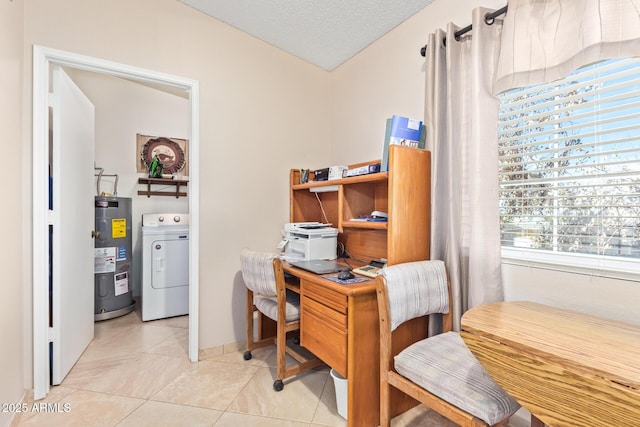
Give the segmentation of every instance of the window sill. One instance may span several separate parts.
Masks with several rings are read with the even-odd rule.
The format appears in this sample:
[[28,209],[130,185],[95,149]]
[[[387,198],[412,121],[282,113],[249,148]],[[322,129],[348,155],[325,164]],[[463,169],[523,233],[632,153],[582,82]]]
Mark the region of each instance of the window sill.
[[524,248],[506,247],[502,246],[502,260],[503,264],[531,267],[601,277],[640,282],[640,259],[611,257],[582,254],[561,253]]

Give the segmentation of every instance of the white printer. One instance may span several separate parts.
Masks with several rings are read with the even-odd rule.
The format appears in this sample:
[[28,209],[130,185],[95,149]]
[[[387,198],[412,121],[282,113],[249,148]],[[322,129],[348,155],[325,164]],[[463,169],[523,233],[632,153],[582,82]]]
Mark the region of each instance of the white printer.
[[330,227],[331,224],[325,224],[317,222],[300,222],[298,223],[286,223],[282,232],[283,239],[278,246],[279,249],[284,250],[284,257],[290,259],[317,260],[331,260],[336,258],[338,229]]

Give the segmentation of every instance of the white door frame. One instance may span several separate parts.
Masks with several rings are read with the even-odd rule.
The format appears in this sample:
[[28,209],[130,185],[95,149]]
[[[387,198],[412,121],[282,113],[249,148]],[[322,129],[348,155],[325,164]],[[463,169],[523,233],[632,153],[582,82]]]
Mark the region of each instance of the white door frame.
[[62,66],[185,90],[189,95],[191,117],[190,124],[190,148],[189,165],[190,173],[189,210],[190,216],[189,259],[189,359],[193,362],[198,362],[199,292],[199,118],[199,86],[198,81],[100,59],[35,45],[33,49],[33,108],[32,171],[33,177],[32,224],[33,324],[33,365],[34,399],[42,399],[49,392],[49,343],[50,339],[48,289],[49,263],[48,245],[49,236],[48,227],[50,223],[48,204],[49,182],[48,170],[49,164],[49,72],[51,64],[57,64]]

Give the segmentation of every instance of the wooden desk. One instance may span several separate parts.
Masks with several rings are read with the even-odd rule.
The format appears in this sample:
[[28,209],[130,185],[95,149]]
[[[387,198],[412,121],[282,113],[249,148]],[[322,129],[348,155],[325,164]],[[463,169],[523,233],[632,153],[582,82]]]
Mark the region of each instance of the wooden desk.
[[536,417],[549,426],[640,426],[640,326],[591,316],[530,302],[517,302],[513,301],[483,305],[467,311],[462,318],[462,336],[464,341],[495,381]]
[[[379,381],[380,361],[378,314],[375,283],[372,279],[357,284],[343,285],[331,281],[321,276],[293,267],[284,261],[284,271],[300,279],[299,286],[301,306],[301,318],[300,333],[301,345],[308,349],[348,380],[348,426],[355,427],[379,426]],[[417,403],[395,395],[392,398],[392,415],[406,411]]]

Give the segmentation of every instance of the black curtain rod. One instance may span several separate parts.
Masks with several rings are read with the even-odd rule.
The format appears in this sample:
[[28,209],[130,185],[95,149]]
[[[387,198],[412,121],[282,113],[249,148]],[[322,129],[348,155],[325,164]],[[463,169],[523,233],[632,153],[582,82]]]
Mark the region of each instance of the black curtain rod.
[[[494,23],[495,18],[507,12],[508,6],[504,6],[504,7],[495,11],[491,13],[486,14],[484,20],[486,24],[491,25]],[[455,32],[454,35],[455,40],[459,41],[462,35],[472,30],[472,25],[469,25]],[[420,53],[423,58],[426,54],[427,44],[420,49]],[[446,42],[446,38],[444,41]]]

